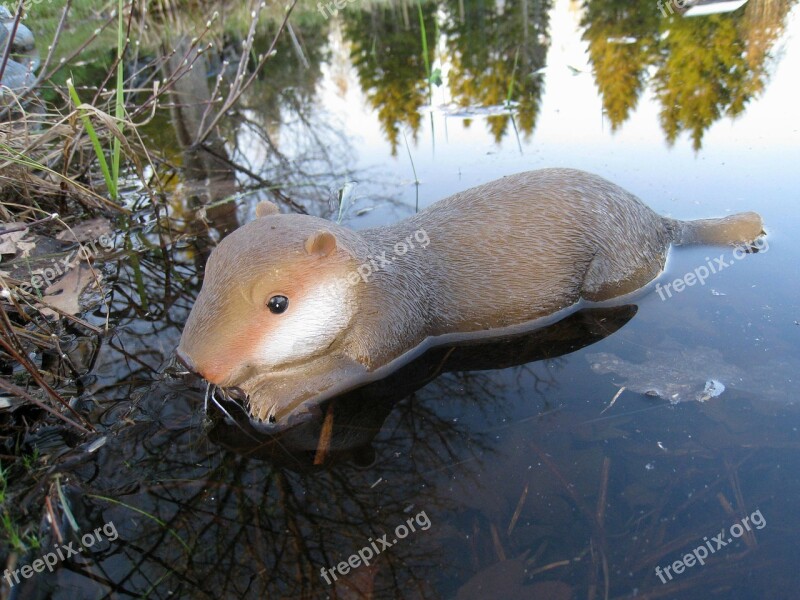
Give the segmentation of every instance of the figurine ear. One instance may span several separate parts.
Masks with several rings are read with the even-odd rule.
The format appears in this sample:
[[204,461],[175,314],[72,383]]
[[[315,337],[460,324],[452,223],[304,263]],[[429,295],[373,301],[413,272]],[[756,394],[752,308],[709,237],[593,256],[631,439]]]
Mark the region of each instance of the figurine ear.
[[322,257],[330,254],[336,249],[337,245],[336,237],[328,231],[320,230],[311,235],[305,242],[305,249],[308,254]]
[[278,206],[271,202],[267,201],[262,201],[256,206],[255,213],[257,218],[258,218],[274,214],[278,214],[279,210]]

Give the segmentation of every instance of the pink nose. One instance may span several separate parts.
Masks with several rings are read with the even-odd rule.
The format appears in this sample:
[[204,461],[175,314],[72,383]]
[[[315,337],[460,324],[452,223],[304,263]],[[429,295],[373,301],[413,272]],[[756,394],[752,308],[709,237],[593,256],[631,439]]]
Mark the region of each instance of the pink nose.
[[199,365],[184,351],[179,347],[174,351],[179,362],[191,372],[198,375],[207,381],[220,386],[228,374],[216,363],[203,364]]

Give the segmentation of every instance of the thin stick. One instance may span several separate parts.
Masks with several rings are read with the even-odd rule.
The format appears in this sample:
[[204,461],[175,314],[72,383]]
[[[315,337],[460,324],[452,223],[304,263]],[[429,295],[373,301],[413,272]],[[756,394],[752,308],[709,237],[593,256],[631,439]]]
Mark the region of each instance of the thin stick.
[[[46,308],[52,310],[57,313],[62,317],[72,321],[92,331],[97,334],[103,334],[103,330],[82,319],[44,301],[34,294],[21,289],[17,289],[16,293],[32,297]],[[38,309],[26,301],[27,305],[30,306],[36,310]]]
[[494,548],[499,561],[503,561],[507,560],[506,554],[502,545],[497,528],[494,523],[490,523],[490,530]]
[[528,493],[529,483],[526,483],[519,500],[514,513],[509,524],[507,531],[507,535],[510,536],[514,528],[519,517]]
[[[79,420],[84,422],[89,427],[78,426],[86,432],[94,429],[91,424],[87,421],[72,408],[67,401],[62,398],[42,377],[37,368],[24,357],[10,344],[4,339],[0,337],[0,346],[15,360],[21,364],[43,390],[55,400],[62,405]],[[10,329],[10,325],[4,310],[0,311],[3,316],[6,329]],[[27,397],[32,398],[33,397],[26,393]],[[21,388],[14,387],[24,392]],[[11,334],[13,337],[13,330]]]
[[[34,82],[17,95],[17,100],[20,101],[37,88],[41,82],[46,80],[50,77],[67,62],[67,59],[52,72],[45,75],[45,72],[51,61],[61,35],[66,23],[66,19],[72,4],[72,0],[66,0],[59,23],[54,34],[53,41],[49,47],[48,53],[40,69],[40,74]],[[70,60],[82,51],[90,42],[94,40],[97,36],[93,35],[68,59]],[[4,119],[10,111],[12,107],[8,106],[0,111],[0,120]]]
[[610,588],[610,581],[607,556],[605,550],[606,543],[604,525],[604,520],[606,507],[608,484],[610,465],[610,457],[605,457],[603,463],[601,475],[601,486],[596,513],[596,517],[600,546],[599,550],[602,561],[601,565],[604,579],[604,599],[608,600]]
[[[744,507],[745,505],[737,468],[732,465],[726,460],[726,466],[731,484],[734,490],[734,493],[738,507],[740,516],[744,514]],[[749,528],[747,528],[743,536],[743,540],[750,550],[758,546],[754,531]]]
[[333,407],[334,403],[331,403],[328,408],[322,427],[316,453],[314,460],[314,465],[319,465],[324,464],[325,460],[330,449],[330,444],[332,436],[334,411]]
[[239,85],[224,102],[221,108],[204,131],[200,131],[196,140],[196,145],[201,145],[214,129],[219,122],[238,101],[240,97],[250,86],[255,79],[266,62],[272,55],[280,35],[285,28],[293,10],[297,3],[297,0],[293,0],[292,4],[288,8],[285,16],[267,52],[260,57],[259,61],[250,76],[243,85]]
[[43,410],[51,414],[85,433],[89,433],[91,431],[80,424],[75,422],[34,397],[23,389],[1,378],[0,379],[0,388],[11,394],[22,398],[34,404]]
[[603,463],[601,473],[601,484],[596,513],[596,518],[598,526],[601,530],[604,526],[604,519],[606,507],[608,485],[610,466],[610,458],[605,456]]
[[60,530],[59,524],[59,520],[56,518],[51,499],[50,495],[48,494],[45,499],[46,509],[54,532],[57,539],[59,543],[63,543],[63,537]]
[[559,567],[568,566],[572,562],[569,560],[561,560],[549,564],[534,570],[527,573],[528,577],[554,569]]
[[14,21],[2,58],[2,64],[0,64],[0,80],[2,79],[9,59],[11,50],[18,28],[22,15],[24,4],[23,0],[21,0],[18,4]]
[[31,222],[16,225],[6,228],[0,229],[0,235],[4,235],[9,233],[23,231],[33,226],[53,220],[59,217],[58,213],[53,213],[45,217]]
[[611,408],[622,393],[626,388],[625,386],[622,386],[614,396],[608,406],[601,411],[601,415]]

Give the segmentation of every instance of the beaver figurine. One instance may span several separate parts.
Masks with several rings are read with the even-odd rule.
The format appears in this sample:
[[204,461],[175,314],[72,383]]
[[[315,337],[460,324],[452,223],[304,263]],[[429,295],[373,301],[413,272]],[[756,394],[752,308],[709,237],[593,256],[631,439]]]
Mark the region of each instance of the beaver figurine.
[[681,221],[659,216],[628,191],[598,176],[573,169],[545,169],[513,175],[455,194],[398,223],[357,232],[312,215],[280,214],[274,204],[261,203],[256,219],[225,237],[209,256],[202,287],[183,330],[177,352],[180,361],[214,385],[244,393],[252,417],[268,423],[289,424],[319,401],[384,376],[429,346],[482,336],[500,335],[557,320],[568,309],[625,295],[644,286],[662,271],[670,244],[736,244],[752,242],[764,233],[761,217],[752,211],[717,219]]

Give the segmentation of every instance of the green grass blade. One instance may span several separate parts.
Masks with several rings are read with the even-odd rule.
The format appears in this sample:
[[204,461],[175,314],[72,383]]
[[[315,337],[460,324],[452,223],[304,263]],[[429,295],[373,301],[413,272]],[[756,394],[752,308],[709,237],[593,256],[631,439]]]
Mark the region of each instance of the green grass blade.
[[72,513],[69,503],[64,494],[60,483],[60,479],[56,476],[55,481],[58,494],[64,514],[73,530],[74,531],[79,533],[80,529],[74,516]]
[[424,21],[422,8],[420,0],[417,0],[418,15],[421,29],[421,39],[423,58],[426,72],[426,76],[428,81],[429,93],[432,100],[431,75],[430,65],[428,51],[426,30]]
[[153,515],[141,509],[110,497],[92,494],[86,494],[90,497],[108,502],[122,506],[142,515],[152,520],[162,527],[183,546],[188,553],[192,552],[188,545],[175,531],[168,527],[165,522]]
[[419,188],[420,182],[417,175],[413,159],[411,154],[409,145],[404,130],[403,135],[405,143],[415,180],[416,197],[415,206],[415,211],[418,212],[419,210]]
[[[89,117],[85,114],[81,114],[82,121],[91,141],[107,186],[109,193],[113,199],[117,199],[117,192],[116,179],[112,178],[103,150],[98,137]],[[67,79],[67,84],[70,96],[76,107],[80,106],[82,103],[75,88],[71,79]]]
[[[116,84],[115,95],[115,117],[117,125],[121,132],[123,127],[124,105],[123,89],[124,83],[124,76],[123,55],[125,44],[125,22],[123,14],[123,10],[124,4],[123,0],[118,0],[118,26]],[[112,175],[115,185],[119,180],[121,144],[119,138],[114,136],[112,144]],[[116,191],[112,198],[116,200]]]

